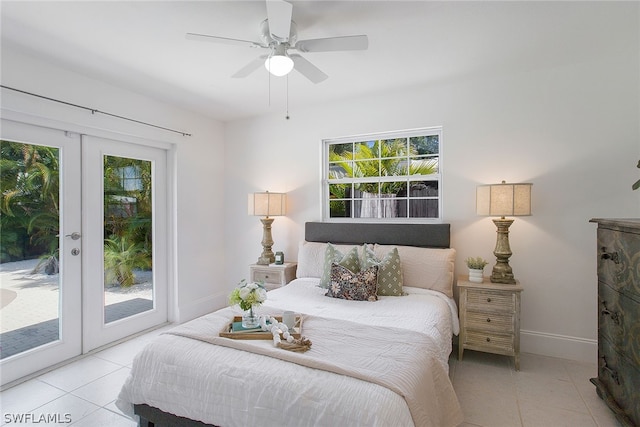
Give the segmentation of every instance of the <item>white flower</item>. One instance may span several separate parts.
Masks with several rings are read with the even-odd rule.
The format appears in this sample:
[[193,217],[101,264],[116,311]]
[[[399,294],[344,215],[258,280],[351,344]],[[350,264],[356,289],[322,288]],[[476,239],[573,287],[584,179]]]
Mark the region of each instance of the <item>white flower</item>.
[[255,292],[256,294],[256,298],[258,302],[262,302],[266,301],[267,297],[267,294],[266,290],[262,288],[258,288]]
[[249,283],[246,287],[250,289],[251,290],[258,289],[259,287],[259,285],[257,283],[253,282],[251,283]]
[[246,300],[250,293],[251,293],[251,289],[249,287],[245,286],[239,289],[239,295],[242,300]]

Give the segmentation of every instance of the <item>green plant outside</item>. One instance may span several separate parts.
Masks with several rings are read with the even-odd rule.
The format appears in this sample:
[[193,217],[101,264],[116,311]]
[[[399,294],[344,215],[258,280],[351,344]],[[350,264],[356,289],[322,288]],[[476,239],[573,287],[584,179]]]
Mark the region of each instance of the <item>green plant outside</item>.
[[0,144],[0,258],[0,263],[39,257],[44,254],[57,256],[59,229],[59,154],[57,148],[2,140]]
[[[1,140],[0,148],[0,263],[37,258],[41,258],[34,271],[42,271],[48,274],[57,274],[60,226],[59,189],[60,182],[59,152],[57,148],[11,141]],[[134,283],[133,269],[149,269],[152,265],[152,199],[151,195],[152,185],[151,162],[105,155],[104,162],[105,212],[104,227],[105,274],[107,282],[114,280],[122,286],[130,286]],[[112,208],[123,198],[133,200],[134,212],[125,215]],[[126,187],[122,172],[126,168],[133,168],[137,173],[135,177],[136,184],[133,189]]]
[[[439,150],[437,137],[426,136],[420,137],[402,138],[330,145],[329,150],[330,169],[327,177],[332,180],[338,180],[343,177],[352,178],[372,178],[372,182],[360,182],[353,184],[353,190],[365,193],[385,195],[396,195],[402,193],[408,194],[407,187],[408,181],[396,181],[386,182],[383,177],[413,176],[417,177],[431,175],[438,172],[438,159],[432,155],[437,155]],[[351,197],[348,193],[352,188],[352,183],[329,183],[330,211],[333,216],[343,216],[345,207],[344,203],[335,199],[347,199]]]
[[140,269],[145,270],[151,268],[152,264],[152,260],[150,255],[145,248],[144,244],[135,242],[126,237],[113,236],[114,238],[105,240],[104,251],[105,279],[107,283],[117,283],[121,286],[125,287],[129,287],[135,284],[135,278],[134,269]]
[[105,235],[104,256],[105,280],[107,284],[115,282],[124,287],[132,286],[135,282],[134,269],[149,270],[152,266],[152,181],[151,162],[134,159],[111,156],[104,156],[104,182],[105,196],[104,231]]

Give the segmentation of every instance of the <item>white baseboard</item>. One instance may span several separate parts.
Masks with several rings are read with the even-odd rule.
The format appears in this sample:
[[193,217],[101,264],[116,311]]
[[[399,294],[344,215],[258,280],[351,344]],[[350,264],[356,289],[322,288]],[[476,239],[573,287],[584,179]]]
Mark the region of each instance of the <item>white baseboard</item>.
[[228,305],[228,294],[215,294],[197,300],[184,306],[179,306],[176,313],[176,318],[174,321],[178,323],[183,323],[212,312]]
[[521,341],[520,348],[521,352],[573,360],[582,362],[597,363],[597,340],[588,339],[533,331],[520,330]]

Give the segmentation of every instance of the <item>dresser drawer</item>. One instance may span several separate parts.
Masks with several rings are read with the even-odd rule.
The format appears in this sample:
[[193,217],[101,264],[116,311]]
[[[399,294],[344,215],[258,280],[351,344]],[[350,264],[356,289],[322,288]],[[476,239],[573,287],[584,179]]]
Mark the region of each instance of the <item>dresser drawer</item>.
[[613,399],[618,407],[623,408],[626,416],[631,419],[632,425],[636,425],[640,426],[640,393],[640,372],[637,365],[630,364],[626,358],[619,354],[608,340],[600,338],[599,341],[599,351],[598,380],[602,385],[606,391]]
[[516,295],[513,293],[507,293],[495,290],[475,289],[468,289],[466,295],[468,309],[476,311],[487,311],[514,312],[516,304]]
[[507,333],[510,333],[514,331],[514,316],[511,314],[502,314],[490,313],[479,311],[467,311],[465,318],[465,327],[476,330],[483,331],[495,331]]
[[478,350],[510,355],[514,354],[514,336],[507,334],[500,334],[489,332],[482,332],[468,329],[466,332],[464,345],[467,348]]
[[604,282],[623,293],[630,295],[640,301],[640,234],[631,233],[603,228],[599,228],[597,233],[598,249],[598,262],[597,267],[599,280]]
[[618,292],[603,282],[598,282],[598,288],[599,336],[603,337],[612,343],[615,348],[633,363],[640,367],[640,322],[637,317],[640,312],[640,303]]

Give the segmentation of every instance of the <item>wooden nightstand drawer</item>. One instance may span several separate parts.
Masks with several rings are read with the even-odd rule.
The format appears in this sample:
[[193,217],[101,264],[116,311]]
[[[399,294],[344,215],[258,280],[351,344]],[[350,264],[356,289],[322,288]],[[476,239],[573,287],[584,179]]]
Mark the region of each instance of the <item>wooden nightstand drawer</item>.
[[502,335],[493,333],[468,330],[465,336],[465,340],[464,344],[466,347],[482,351],[496,352],[511,355],[514,351],[514,339],[513,335]]
[[263,282],[268,291],[285,285],[295,278],[297,266],[297,263],[291,262],[286,262],[283,264],[274,264],[264,265],[254,264],[250,266],[250,281],[257,282]]
[[498,311],[513,312],[515,308],[515,298],[513,293],[493,290],[477,289],[468,288],[467,293],[467,304],[469,308],[475,308],[479,307],[485,310],[493,310]]
[[513,315],[489,313],[484,312],[468,311],[466,314],[466,322],[465,327],[479,331],[490,331],[513,332],[514,326],[513,327],[514,321]]
[[266,270],[258,269],[253,269],[251,281],[279,284],[282,283],[284,271],[275,271],[267,269]]

